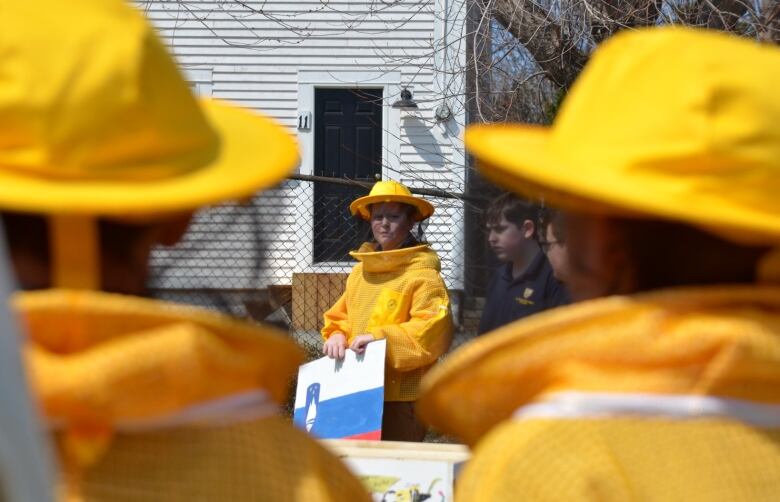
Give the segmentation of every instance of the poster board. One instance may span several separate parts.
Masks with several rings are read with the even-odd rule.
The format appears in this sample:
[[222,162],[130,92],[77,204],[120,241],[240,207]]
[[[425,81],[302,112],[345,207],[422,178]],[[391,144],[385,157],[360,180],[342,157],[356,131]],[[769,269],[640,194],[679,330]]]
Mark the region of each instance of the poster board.
[[453,498],[455,481],[462,467],[469,458],[469,452],[466,446],[451,444],[335,440],[321,441],[329,450],[342,459],[348,467],[363,483],[377,502],[416,502],[424,500],[432,502],[451,502]]
[[378,340],[368,344],[364,353],[360,355],[351,350],[346,350],[345,358],[341,360],[324,357],[303,365],[299,369],[293,420],[295,424],[320,438],[380,439],[384,398],[384,373],[386,340]]

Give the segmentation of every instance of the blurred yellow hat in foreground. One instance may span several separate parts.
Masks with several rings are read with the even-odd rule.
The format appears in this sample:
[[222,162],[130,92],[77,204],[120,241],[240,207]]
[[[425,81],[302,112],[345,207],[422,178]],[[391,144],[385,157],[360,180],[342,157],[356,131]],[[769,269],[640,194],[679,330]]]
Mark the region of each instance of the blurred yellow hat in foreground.
[[1,0],[4,27],[0,47],[0,208],[22,212],[106,216],[139,216],[188,210],[229,199],[244,198],[283,179],[298,161],[297,145],[287,132],[267,118],[214,100],[195,100],[175,64],[144,17],[120,0],[89,1],[85,0],[24,2]]
[[552,128],[515,124],[481,125],[467,129],[466,146],[478,160],[484,175],[501,185],[529,196],[541,195],[554,205],[609,214],[660,218],[684,222],[743,243],[770,244],[780,240],[780,49],[724,34],[676,27],[666,27],[623,32],[601,45],[567,96]]

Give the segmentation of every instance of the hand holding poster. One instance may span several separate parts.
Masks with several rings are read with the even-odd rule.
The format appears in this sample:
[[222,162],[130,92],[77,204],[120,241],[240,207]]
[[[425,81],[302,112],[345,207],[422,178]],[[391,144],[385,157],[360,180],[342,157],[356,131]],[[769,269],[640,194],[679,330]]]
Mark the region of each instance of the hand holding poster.
[[324,357],[301,366],[299,370],[294,413],[294,423],[318,437],[328,439],[380,439],[384,398],[384,371],[386,344],[384,339],[367,344],[365,354],[357,355],[353,350],[347,350],[343,360]]

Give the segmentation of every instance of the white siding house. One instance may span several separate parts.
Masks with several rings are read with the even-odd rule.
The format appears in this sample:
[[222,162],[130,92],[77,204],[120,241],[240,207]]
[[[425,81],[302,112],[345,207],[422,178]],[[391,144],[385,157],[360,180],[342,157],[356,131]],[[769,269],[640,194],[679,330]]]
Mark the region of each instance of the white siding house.
[[[462,131],[465,120],[464,98],[465,90],[465,41],[462,34],[465,15],[464,0],[261,0],[179,0],[135,1],[158,29],[165,43],[171,48],[197,94],[228,100],[274,117],[296,135],[301,149],[300,175],[319,174],[315,165],[316,125],[299,123],[299,118],[316,120],[317,95],[324,89],[366,89],[379,96],[380,105],[375,111],[381,119],[372,144],[381,150],[381,178],[398,180],[410,186],[463,193],[465,176]],[[198,215],[184,242],[177,249],[156,251],[152,261],[155,290],[216,289],[249,290],[263,288],[266,284],[290,284],[292,272],[349,271],[352,262],[314,259],[315,209],[312,182],[290,180],[243,206],[221,206]],[[426,238],[442,258],[444,278],[451,289],[463,288],[463,205],[456,199],[430,199],[439,208],[426,230]],[[420,107],[417,111],[404,111],[390,107],[407,87]],[[255,165],[246,168],[262,168],[262,158]]]

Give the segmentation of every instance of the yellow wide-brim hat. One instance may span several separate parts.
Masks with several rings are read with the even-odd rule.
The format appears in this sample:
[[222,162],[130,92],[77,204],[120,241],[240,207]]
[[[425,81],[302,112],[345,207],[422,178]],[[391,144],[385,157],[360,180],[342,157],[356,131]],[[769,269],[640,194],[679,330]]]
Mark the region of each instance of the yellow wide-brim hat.
[[551,127],[514,124],[480,125],[467,129],[465,142],[485,176],[502,186],[530,197],[542,197],[550,204],[576,210],[622,216],[657,218],[683,222],[744,244],[776,244],[780,239],[780,48],[720,33],[675,27],[625,31],[601,45],[571,89]]
[[196,100],[173,61],[144,17],[120,0],[91,0],[20,2],[2,0],[4,31],[0,46],[4,56],[0,61],[0,204],[0,208],[22,212],[135,218],[186,211],[227,200],[247,198],[257,191],[279,183],[298,163],[298,149],[292,137],[271,119],[216,100]]
[[356,215],[365,220],[370,220],[370,205],[378,203],[395,202],[406,204],[412,206],[416,209],[413,219],[415,221],[421,221],[430,217],[434,211],[434,206],[429,202],[419,197],[415,197],[407,187],[400,183],[392,180],[377,182],[372,188],[369,195],[354,200],[350,205],[350,211],[353,216]]
[[[467,130],[466,143],[485,175],[503,186],[529,196],[543,195],[549,202],[569,209],[613,215],[658,218],[685,222],[742,242],[777,243],[780,238],[780,92],[780,50],[724,35],[681,28],[645,29],[618,35],[598,49],[571,90],[552,128],[517,125],[476,126]],[[690,317],[691,305],[723,305],[724,299],[776,297],[776,287],[739,289],[733,287],[678,294],[649,292],[638,297],[611,297],[544,312],[503,327],[464,346],[434,368],[422,379],[417,409],[424,422],[473,445],[497,425],[509,419],[519,406],[543,398],[544,393],[562,389],[624,391],[625,382],[636,387],[637,377],[647,378],[648,385],[686,385],[676,364],[690,365],[690,359],[676,360],[680,347],[667,344],[647,353],[639,365],[652,372],[632,371],[629,379],[614,378],[613,370],[621,365],[599,364],[599,357],[618,361],[643,337],[658,335],[658,323],[670,324],[670,311]],[[693,316],[694,331],[676,335],[701,343],[700,322]],[[633,322],[628,338],[625,323]]]

